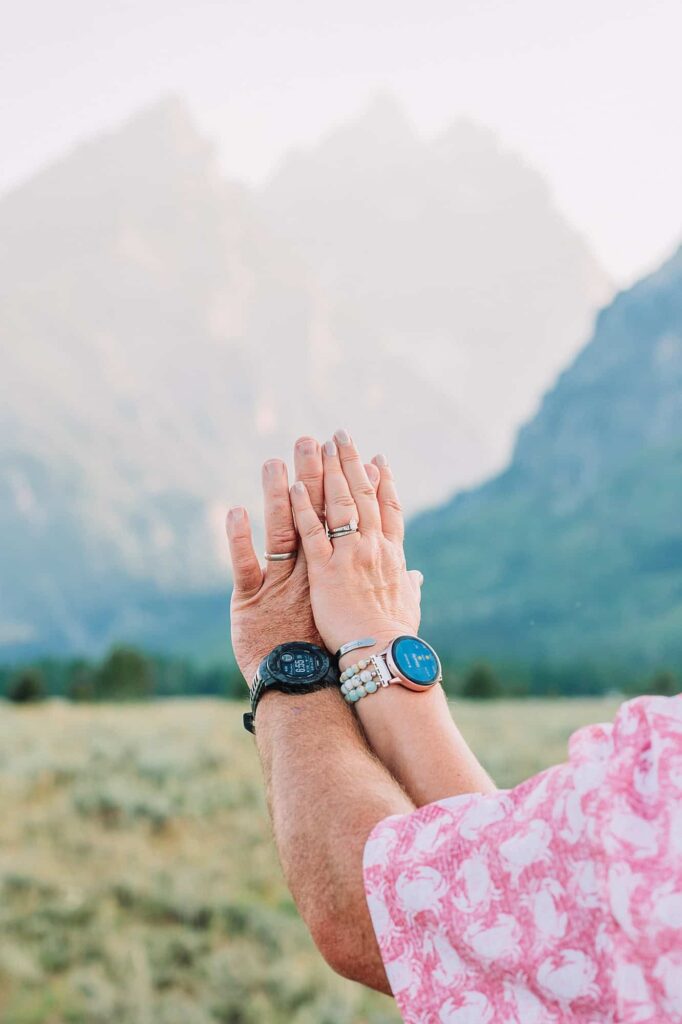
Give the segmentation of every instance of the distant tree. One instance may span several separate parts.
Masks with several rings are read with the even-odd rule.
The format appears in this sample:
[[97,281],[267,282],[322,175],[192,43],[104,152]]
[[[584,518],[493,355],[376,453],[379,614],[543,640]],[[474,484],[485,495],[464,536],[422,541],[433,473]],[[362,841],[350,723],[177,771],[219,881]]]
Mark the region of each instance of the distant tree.
[[150,697],[154,687],[154,673],[152,664],[142,653],[130,647],[118,646],[111,650],[97,672],[95,678],[95,692],[98,699],[105,700],[141,700]]
[[478,700],[493,699],[500,696],[502,692],[501,684],[493,669],[486,663],[480,662],[475,664],[466,672],[461,689],[461,695],[466,698]]
[[647,685],[646,689],[649,694],[668,696],[674,696],[678,694],[682,688],[680,684],[680,680],[671,670],[663,669],[654,673]]
[[40,670],[34,667],[28,667],[20,670],[11,677],[7,685],[6,692],[7,699],[16,703],[27,703],[36,702],[44,699],[46,695],[46,689],[44,677]]
[[66,684],[66,695],[71,701],[80,702],[94,701],[96,694],[96,676],[92,665],[85,661],[76,661],[70,668]]

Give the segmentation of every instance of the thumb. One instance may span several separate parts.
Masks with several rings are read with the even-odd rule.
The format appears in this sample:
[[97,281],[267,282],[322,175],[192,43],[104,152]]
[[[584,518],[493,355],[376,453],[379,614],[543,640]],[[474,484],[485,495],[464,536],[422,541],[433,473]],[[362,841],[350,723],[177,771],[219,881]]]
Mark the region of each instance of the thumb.
[[412,586],[419,600],[421,600],[421,590],[424,580],[423,574],[418,570],[409,570],[408,575]]
[[246,509],[242,507],[232,507],[227,514],[226,528],[233,570],[234,589],[236,594],[244,596],[250,596],[258,591],[263,581],[263,572],[255,552],[253,545],[252,533]]

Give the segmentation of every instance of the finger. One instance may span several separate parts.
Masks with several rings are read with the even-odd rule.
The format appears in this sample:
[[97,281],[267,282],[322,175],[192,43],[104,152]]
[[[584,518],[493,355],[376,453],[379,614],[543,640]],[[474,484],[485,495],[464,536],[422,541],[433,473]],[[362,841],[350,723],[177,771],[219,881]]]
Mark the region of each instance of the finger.
[[337,444],[340,463],[359,514],[359,524],[361,532],[366,533],[381,530],[381,518],[375,490],[368,478],[362,461],[352,440],[347,431],[339,430],[335,433],[334,438]]
[[296,480],[302,481],[306,486],[311,502],[321,521],[324,522],[324,491],[322,458],[320,446],[314,438],[308,437],[302,437],[296,443],[294,451],[294,461]]
[[380,473],[377,467],[374,464],[370,463],[364,466],[366,472],[369,480],[376,492],[380,479]]
[[333,554],[333,549],[324,527],[312,504],[305,484],[301,481],[297,481],[291,489],[290,495],[297,528],[308,565],[312,567],[325,564]]
[[404,520],[402,508],[399,500],[392,473],[385,455],[377,454],[372,461],[379,471],[380,479],[377,494],[383,532],[388,539],[399,542],[404,539]]
[[411,584],[415,593],[419,600],[421,600],[422,587],[424,580],[423,574],[418,570],[409,570],[408,575]]
[[[290,501],[287,468],[283,461],[273,458],[264,464],[262,474],[262,482],[264,498],[264,516],[266,552],[273,554],[281,554],[296,551],[298,546],[298,540]],[[295,564],[295,559],[284,561],[267,561],[265,573],[268,577],[289,575]]]
[[242,596],[248,596],[257,592],[261,587],[263,580],[263,573],[253,546],[252,534],[247,512],[243,507],[235,507],[229,510],[226,521],[226,527],[233,570],[234,592]]
[[337,446],[334,441],[326,441],[323,447],[323,479],[326,521],[329,529],[335,529],[347,524],[352,520],[359,521],[359,513],[340,463]]

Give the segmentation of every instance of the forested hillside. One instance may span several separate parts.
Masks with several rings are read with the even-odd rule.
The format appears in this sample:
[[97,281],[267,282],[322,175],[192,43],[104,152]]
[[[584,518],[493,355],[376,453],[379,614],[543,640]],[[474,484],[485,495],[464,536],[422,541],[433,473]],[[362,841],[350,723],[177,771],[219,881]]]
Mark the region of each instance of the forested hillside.
[[619,296],[598,318],[593,338],[546,397],[537,416],[521,431],[509,468],[482,487],[457,495],[450,503],[414,519],[408,534],[409,561],[426,573],[424,631],[452,657],[563,664],[582,661],[643,667],[666,663],[682,664],[682,248],[658,271]]

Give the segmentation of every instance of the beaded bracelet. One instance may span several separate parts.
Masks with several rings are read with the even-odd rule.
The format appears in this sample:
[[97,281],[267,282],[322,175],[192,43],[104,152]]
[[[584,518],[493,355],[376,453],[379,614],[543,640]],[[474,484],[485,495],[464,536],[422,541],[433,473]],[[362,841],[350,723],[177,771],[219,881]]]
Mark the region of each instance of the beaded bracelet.
[[371,662],[362,658],[358,663],[351,666],[340,675],[340,688],[345,700],[349,703],[354,703],[369,694],[376,692],[381,684],[376,680],[379,674],[376,668],[371,667]]

